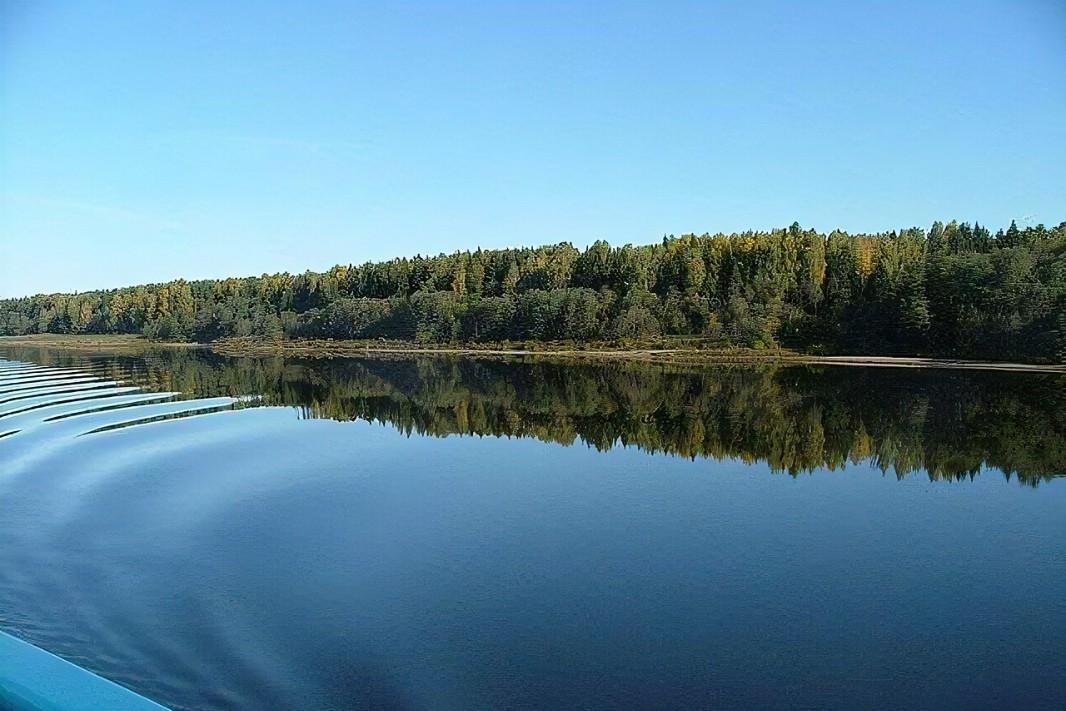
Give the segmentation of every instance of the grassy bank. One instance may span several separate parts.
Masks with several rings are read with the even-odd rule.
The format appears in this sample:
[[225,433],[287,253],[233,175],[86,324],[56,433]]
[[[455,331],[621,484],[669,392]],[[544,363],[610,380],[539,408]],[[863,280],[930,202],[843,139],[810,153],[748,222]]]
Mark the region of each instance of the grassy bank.
[[231,357],[278,357],[323,358],[429,355],[504,358],[542,358],[565,361],[597,361],[634,360],[692,365],[770,363],[816,364],[846,366],[972,369],[1066,374],[1066,365],[1033,364],[936,358],[866,355],[860,356],[831,356],[806,354],[786,349],[755,349],[722,347],[706,341],[666,338],[640,342],[602,342],[578,344],[570,342],[508,342],[461,345],[378,340],[267,340],[251,338],[229,338],[206,344],[151,341],[136,335],[41,335],[0,337],[0,346],[38,347],[99,353],[137,353],[155,349],[202,348]]
[[36,334],[21,336],[0,336],[0,347],[37,347],[108,353],[133,353],[162,348],[208,348],[205,344],[181,342],[160,342],[150,341],[139,335],[99,335],[95,334],[75,335],[53,334]]
[[562,342],[503,343],[464,345],[427,344],[399,341],[265,340],[233,338],[221,340],[211,346],[216,353],[233,356],[275,356],[321,358],[416,354],[487,357],[529,357],[587,361],[620,359],[697,365],[710,364],[783,363],[852,366],[1002,370],[1066,374],[1066,366],[936,358],[888,356],[830,356],[806,354],[786,349],[755,349],[708,346],[662,339],[654,342],[577,344]]
[[270,341],[235,338],[221,340],[211,345],[214,351],[224,355],[239,356],[281,355],[288,357],[318,358],[416,354],[452,356],[495,357],[526,357],[589,361],[618,359],[686,363],[751,363],[801,359],[803,355],[784,349],[762,350],[735,348],[701,348],[670,341],[666,339],[636,343],[601,342],[595,343],[547,342],[508,342],[465,344],[430,344],[407,341],[365,340],[321,340],[307,339]]

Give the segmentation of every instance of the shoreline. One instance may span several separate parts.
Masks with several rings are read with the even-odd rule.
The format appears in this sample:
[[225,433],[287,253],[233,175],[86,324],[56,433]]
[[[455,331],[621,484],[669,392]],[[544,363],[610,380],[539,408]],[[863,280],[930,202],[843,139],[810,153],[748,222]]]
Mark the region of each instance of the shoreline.
[[1066,374],[1066,365],[1042,364],[948,358],[868,355],[812,355],[783,349],[761,350],[738,348],[701,349],[687,348],[602,348],[548,347],[541,349],[489,347],[435,346],[390,342],[350,341],[261,341],[253,339],[226,339],[210,344],[148,341],[139,336],[107,335],[47,335],[0,337],[0,347],[33,347],[106,353],[129,353],[162,348],[201,349],[229,357],[267,357],[343,358],[384,356],[448,356],[504,358],[555,358],[580,361],[622,360],[691,365],[736,365],[777,363],[787,365],[820,365],[938,369],[955,369],[1054,374]]

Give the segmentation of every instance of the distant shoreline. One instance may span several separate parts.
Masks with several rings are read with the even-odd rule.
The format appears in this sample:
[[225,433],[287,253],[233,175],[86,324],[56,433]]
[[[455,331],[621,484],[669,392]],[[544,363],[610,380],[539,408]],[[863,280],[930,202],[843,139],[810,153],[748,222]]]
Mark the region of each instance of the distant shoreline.
[[443,346],[393,342],[306,340],[267,341],[243,338],[224,339],[210,344],[148,341],[137,335],[70,335],[44,334],[40,335],[0,337],[0,346],[40,347],[103,353],[132,353],[157,348],[202,349],[233,357],[255,357],[274,356],[320,358],[428,355],[476,357],[540,357],[581,361],[624,360],[691,365],[754,364],[767,363],[909,368],[956,369],[1066,374],[1066,365],[1039,364],[926,357],[863,355],[831,356],[813,355],[782,349],[759,350],[738,348],[701,349],[689,348],[617,348],[561,346],[547,345],[543,348]]

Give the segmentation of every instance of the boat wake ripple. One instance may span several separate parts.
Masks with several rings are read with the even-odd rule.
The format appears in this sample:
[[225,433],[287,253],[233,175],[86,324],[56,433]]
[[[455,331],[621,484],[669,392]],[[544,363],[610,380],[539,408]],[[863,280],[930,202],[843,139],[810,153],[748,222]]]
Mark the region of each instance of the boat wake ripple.
[[88,364],[83,367],[53,367],[0,359],[0,438],[12,440],[31,437],[37,444],[53,439],[47,429],[62,423],[84,423],[83,427],[64,428],[63,437],[87,435],[151,423],[190,417],[256,405],[255,398],[190,398],[178,392],[154,391],[140,382],[134,369],[116,375],[114,370]]

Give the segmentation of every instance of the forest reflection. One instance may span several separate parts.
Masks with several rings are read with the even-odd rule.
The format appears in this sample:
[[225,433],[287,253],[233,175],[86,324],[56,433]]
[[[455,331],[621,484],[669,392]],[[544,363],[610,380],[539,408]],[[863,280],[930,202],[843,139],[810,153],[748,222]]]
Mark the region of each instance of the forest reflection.
[[179,391],[198,398],[221,396],[252,398],[246,403],[296,407],[303,417],[382,422],[407,433],[437,436],[460,435],[527,437],[564,444],[584,443],[601,451],[622,445],[689,458],[736,458],[749,463],[766,462],[772,470],[796,475],[817,470],[837,470],[849,463],[868,462],[898,477],[924,472],[932,480],[971,478],[988,467],[1032,485],[1066,472],[1066,377],[1025,373],[817,366],[690,367],[640,363],[589,363],[425,357],[316,360],[225,358],[200,350],[161,350],[138,356],[93,356],[32,348],[0,349],[0,356],[55,366],[90,367],[97,373],[159,391]]

